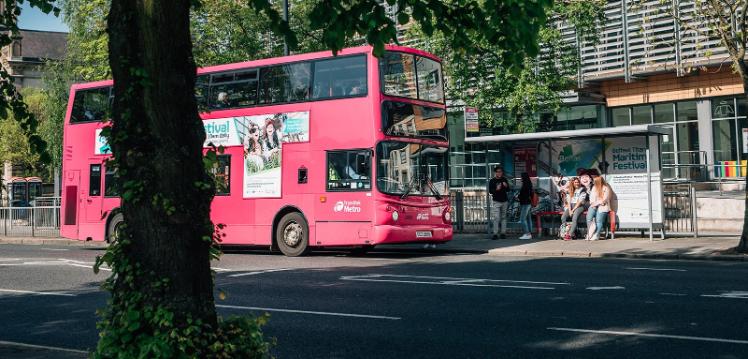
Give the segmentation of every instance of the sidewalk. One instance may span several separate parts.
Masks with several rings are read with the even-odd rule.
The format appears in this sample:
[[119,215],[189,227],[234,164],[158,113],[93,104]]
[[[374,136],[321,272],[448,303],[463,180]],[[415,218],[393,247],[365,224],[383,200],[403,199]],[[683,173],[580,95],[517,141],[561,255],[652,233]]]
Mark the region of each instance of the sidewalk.
[[581,240],[567,241],[548,239],[519,240],[515,239],[491,240],[489,236],[480,234],[457,234],[451,242],[437,247],[442,250],[459,251],[481,251],[490,255],[500,256],[583,257],[640,258],[748,261],[748,255],[734,253],[731,249],[737,246],[740,238],[734,237],[702,237],[698,238],[688,237],[649,240],[636,237],[618,237],[614,240],[588,241]]
[[[517,256],[595,258],[605,257],[614,258],[690,259],[701,260],[748,261],[748,255],[733,253],[732,248],[736,247],[739,241],[738,237],[686,237],[650,240],[637,237],[627,237],[619,236],[616,240],[586,241],[580,240],[566,241],[547,239],[519,240],[515,239],[491,240],[489,236],[482,234],[456,234],[452,241],[424,251],[445,252],[461,252],[499,256]],[[106,248],[106,242],[85,242],[60,238],[40,238],[0,237],[0,244],[71,246],[94,248]],[[378,249],[400,250],[405,249],[421,249],[423,245],[380,245]]]

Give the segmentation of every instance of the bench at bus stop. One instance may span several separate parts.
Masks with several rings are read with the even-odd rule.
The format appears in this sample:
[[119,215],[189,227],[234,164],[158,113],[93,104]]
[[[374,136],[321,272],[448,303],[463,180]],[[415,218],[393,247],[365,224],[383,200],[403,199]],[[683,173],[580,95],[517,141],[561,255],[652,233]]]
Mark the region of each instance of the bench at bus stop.
[[[549,228],[549,234],[554,235],[554,230],[558,230],[560,226],[560,221],[563,211],[541,211],[535,213],[536,225],[536,231],[538,236],[542,236],[543,226],[542,219],[551,216],[551,224]],[[615,233],[617,224],[616,221],[616,211],[610,211],[608,217],[607,223],[609,224],[609,232],[611,236],[611,239],[615,239]],[[579,217],[577,228],[586,228],[586,217],[587,211],[584,211]],[[554,226],[556,218],[558,221],[558,225]]]

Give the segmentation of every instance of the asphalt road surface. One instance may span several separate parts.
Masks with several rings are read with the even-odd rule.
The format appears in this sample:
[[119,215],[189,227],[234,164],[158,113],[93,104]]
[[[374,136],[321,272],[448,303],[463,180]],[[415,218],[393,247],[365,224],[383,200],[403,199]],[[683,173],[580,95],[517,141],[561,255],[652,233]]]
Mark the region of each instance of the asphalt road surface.
[[[721,358],[748,358],[748,263],[731,262],[630,260],[623,259],[511,258],[461,253],[436,254],[414,251],[373,252],[363,257],[350,256],[344,251],[317,253],[305,258],[289,258],[260,251],[233,250],[213,265],[218,273],[216,287],[229,295],[216,303],[222,316],[268,313],[272,316],[264,332],[278,341],[272,352],[278,358]],[[1,245],[0,250],[0,358],[83,358],[97,341],[95,310],[104,306],[107,295],[98,288],[108,271],[96,275],[89,269],[102,250],[66,247]]]

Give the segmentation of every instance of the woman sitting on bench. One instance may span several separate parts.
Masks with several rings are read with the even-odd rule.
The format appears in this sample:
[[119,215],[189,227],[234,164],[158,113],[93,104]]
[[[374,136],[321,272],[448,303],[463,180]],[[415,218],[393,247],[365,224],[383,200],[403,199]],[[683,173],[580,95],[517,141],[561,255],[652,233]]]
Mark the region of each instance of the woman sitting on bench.
[[573,236],[576,232],[578,220],[581,215],[584,211],[586,207],[588,199],[587,189],[581,185],[579,178],[574,177],[568,182],[566,194],[566,198],[564,202],[564,211],[561,217],[561,223],[566,223],[570,217],[572,221],[569,232]]

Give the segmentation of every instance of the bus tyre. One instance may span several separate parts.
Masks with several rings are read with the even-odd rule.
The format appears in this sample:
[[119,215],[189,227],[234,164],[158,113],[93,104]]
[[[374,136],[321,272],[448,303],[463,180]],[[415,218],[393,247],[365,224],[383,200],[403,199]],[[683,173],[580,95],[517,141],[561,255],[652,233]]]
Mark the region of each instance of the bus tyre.
[[115,242],[119,239],[120,234],[119,233],[124,223],[124,218],[122,213],[116,213],[109,222],[107,229],[107,234],[106,241],[111,244]]
[[309,233],[307,221],[299,212],[292,212],[283,216],[278,224],[275,237],[279,250],[285,255],[291,257],[302,256],[309,250]]

